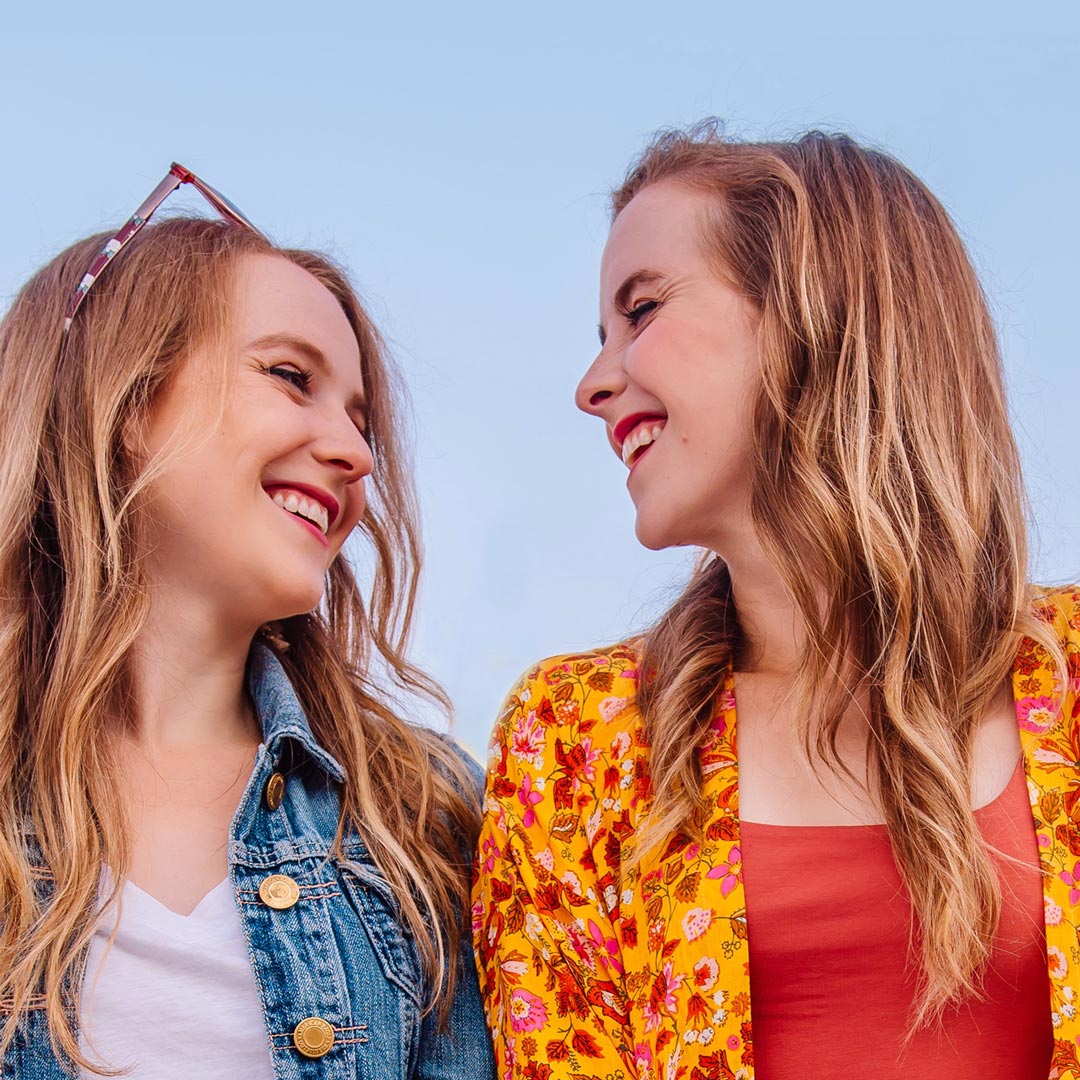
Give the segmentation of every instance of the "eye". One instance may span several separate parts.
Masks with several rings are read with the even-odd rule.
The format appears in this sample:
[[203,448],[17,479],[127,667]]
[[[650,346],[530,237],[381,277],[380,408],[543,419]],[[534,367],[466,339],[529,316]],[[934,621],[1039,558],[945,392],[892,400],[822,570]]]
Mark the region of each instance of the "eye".
[[652,300],[647,300],[639,303],[626,312],[625,316],[632,327],[636,327],[659,306],[658,301]]
[[308,392],[312,378],[312,373],[289,362],[289,364],[279,364],[265,367],[264,370],[267,374],[272,375],[289,383],[304,394]]

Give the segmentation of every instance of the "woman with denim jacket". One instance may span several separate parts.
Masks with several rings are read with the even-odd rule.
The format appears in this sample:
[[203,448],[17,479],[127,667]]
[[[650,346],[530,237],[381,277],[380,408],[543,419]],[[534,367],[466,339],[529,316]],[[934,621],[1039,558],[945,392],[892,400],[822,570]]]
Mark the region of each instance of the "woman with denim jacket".
[[[398,427],[395,376],[380,338],[343,273],[319,254],[277,248],[212,188],[176,165],[120,232],[75,243],[32,277],[0,324],[2,526],[0,530],[0,1047],[3,1076],[31,1080],[119,1071],[134,1078],[487,1077],[493,1069],[466,926],[469,871],[478,822],[476,769],[448,740],[403,719],[384,686],[439,693],[403,656],[419,558],[413,494]],[[182,182],[201,190],[224,220],[177,218],[143,226],[160,202]],[[375,586],[365,597],[340,550],[355,531],[372,543]]]

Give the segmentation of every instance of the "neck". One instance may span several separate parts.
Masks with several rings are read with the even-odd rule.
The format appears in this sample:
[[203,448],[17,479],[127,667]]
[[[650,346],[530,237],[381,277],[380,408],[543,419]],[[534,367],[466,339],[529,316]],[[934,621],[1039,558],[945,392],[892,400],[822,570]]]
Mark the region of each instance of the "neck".
[[259,741],[257,723],[246,692],[245,679],[247,657],[254,631],[241,632],[224,628],[214,613],[195,597],[155,590],[148,621],[130,653],[135,702],[134,740],[145,748],[163,750],[195,749],[208,744],[222,748]]
[[741,542],[729,545],[722,554],[730,573],[733,593],[741,627],[750,647],[744,663],[748,671],[789,676],[799,666],[806,637],[801,616],[787,587],[774,565],[770,562],[756,537],[744,537]]

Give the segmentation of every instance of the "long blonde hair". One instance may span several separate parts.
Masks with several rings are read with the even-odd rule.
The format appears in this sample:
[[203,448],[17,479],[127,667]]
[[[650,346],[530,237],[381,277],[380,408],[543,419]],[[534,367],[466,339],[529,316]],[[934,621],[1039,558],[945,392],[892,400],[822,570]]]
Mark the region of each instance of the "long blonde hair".
[[[752,522],[797,605],[808,637],[794,694],[801,745],[808,759],[850,777],[835,748],[838,729],[855,684],[869,689],[868,779],[888,828],[895,861],[912,899],[923,974],[913,1027],[939,1017],[946,1006],[974,993],[993,944],[1000,913],[1000,888],[970,807],[974,731],[1009,672],[1023,634],[1035,639],[1060,662],[1060,648],[1032,611],[1032,592],[1026,582],[1026,508],[1018,454],[1011,434],[995,333],[978,280],[949,216],[922,183],[898,161],[843,136],[814,132],[785,143],[728,142],[715,121],[657,136],[612,196],[615,216],[650,183],[673,181],[716,197],[701,236],[717,272],[760,311],[761,384],[753,409]],[[637,858],[678,829],[695,829],[703,814],[702,781],[695,752],[727,670],[744,662],[746,648],[723,559],[705,555],[680,598],[645,638],[640,702],[651,744],[656,800]]]
[[[44,1000],[54,1045],[69,1059],[85,1066],[69,1010],[77,998],[84,952],[94,928],[100,869],[107,864],[121,881],[129,862],[129,832],[117,797],[117,726],[130,722],[127,657],[148,613],[144,575],[145,487],[154,464],[134,461],[127,436],[144,421],[163,390],[195,348],[224,339],[236,260],[247,254],[275,254],[311,272],[337,298],[357,337],[370,409],[369,430],[375,464],[360,530],[371,543],[375,578],[366,601],[345,559],[334,561],[321,610],[284,620],[279,631],[290,647],[279,656],[299,693],[317,739],[346,769],[336,850],[347,827],[359,830],[397,898],[441,1011],[454,990],[456,952],[467,910],[471,851],[480,823],[468,771],[444,739],[403,719],[381,686],[388,682],[446,704],[442,692],[404,657],[420,563],[416,506],[398,415],[400,387],[387,350],[342,271],[317,254],[275,248],[253,233],[222,222],[177,218],[148,226],[98,282],[61,345],[63,310],[71,291],[105,237],[92,237],[65,250],[27,282],[0,325],[0,604],[0,1002],[8,1016],[0,1041],[1,1056],[23,1012]],[[34,885],[44,875],[54,882],[48,903]]]

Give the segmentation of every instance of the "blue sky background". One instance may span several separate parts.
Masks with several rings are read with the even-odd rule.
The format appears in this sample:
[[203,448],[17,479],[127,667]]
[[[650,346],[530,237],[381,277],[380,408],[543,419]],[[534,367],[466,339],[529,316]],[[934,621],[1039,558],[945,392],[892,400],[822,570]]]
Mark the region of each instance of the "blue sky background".
[[845,130],[895,153],[923,176],[952,212],[982,274],[1002,335],[1012,403],[1035,511],[1035,577],[1057,580],[1080,578],[1080,487],[1076,457],[1080,380],[1077,345],[1080,154],[1080,36],[1045,6],[1020,29],[981,4],[978,36],[967,13],[908,9],[905,27],[935,28],[937,35],[896,34],[845,19],[827,27],[820,6],[733,18],[718,4],[546,6],[542,13],[405,5],[378,11],[262,6],[248,25],[237,7],[210,14],[173,6],[160,15],[72,8],[71,28],[141,26],[145,34],[33,34],[11,14],[0,36],[1,201],[0,300],[4,306],[31,270],[77,236],[121,222],[177,158],[228,194],[277,241],[326,249],[347,264],[407,373],[414,401],[417,461],[428,555],[415,655],[451,689],[462,741],[481,752],[502,696],[518,672],[543,655],[612,640],[660,611],[685,569],[685,552],[648,553],[637,547],[623,469],[607,446],[598,423],[574,411],[571,391],[596,349],[596,275],[607,226],[606,192],[653,129],[716,114],[737,134],[783,136],[814,126]]

